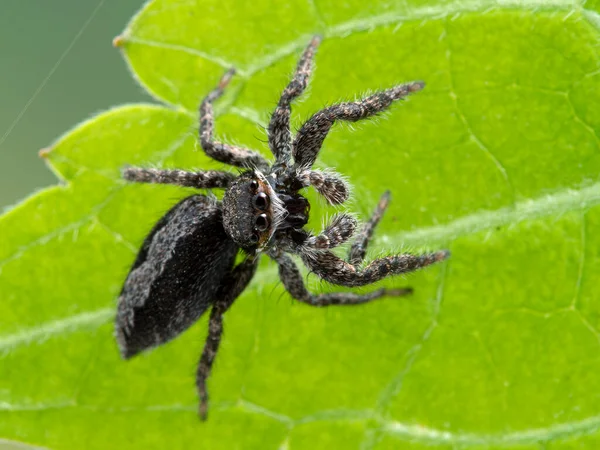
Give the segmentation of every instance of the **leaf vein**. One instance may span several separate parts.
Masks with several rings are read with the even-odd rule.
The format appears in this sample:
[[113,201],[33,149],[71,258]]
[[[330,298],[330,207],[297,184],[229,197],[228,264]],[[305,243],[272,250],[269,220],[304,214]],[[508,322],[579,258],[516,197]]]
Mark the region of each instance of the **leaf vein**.
[[[510,201],[513,207],[516,201],[515,194],[515,188],[510,180],[506,169],[496,156],[492,152],[482,141],[476,134],[459,104],[454,81],[452,58],[452,50],[450,46],[450,40],[446,38],[447,46],[446,56],[448,65],[448,73],[450,86],[450,90],[449,94],[454,106],[456,112],[465,129],[473,141],[493,163],[496,168],[500,173],[506,184],[511,197]],[[446,21],[444,25],[447,36],[449,32]]]
[[485,434],[455,433],[416,425],[412,425],[391,421],[383,424],[383,432],[393,436],[419,442],[433,444],[487,445],[510,446],[520,444],[535,444],[541,441],[551,441],[578,436],[594,434],[600,429],[600,416],[593,416],[586,419],[558,424],[543,428],[535,428],[503,434]]
[[11,334],[0,336],[0,352],[12,350],[17,347],[34,342],[39,342],[53,336],[75,331],[82,328],[95,328],[106,323],[108,319],[114,317],[114,308],[104,308],[89,312],[85,312],[64,318],[43,323],[34,327],[24,329]]
[[596,149],[600,151],[600,138],[595,128],[584,119],[578,112],[574,105],[571,97],[570,92],[567,92],[566,98],[567,102],[571,109],[574,117],[576,121],[580,123],[583,128],[591,134],[594,139],[596,145]]
[[[139,38],[131,35],[127,35],[126,40],[128,44],[144,45],[145,46],[185,53],[194,56],[199,57],[220,66],[226,70],[234,66],[232,62],[220,57],[216,56],[210,54],[189,46],[158,41],[143,38]],[[238,74],[244,77],[247,77],[247,72],[236,68]]]
[[[438,327],[443,297],[449,263],[447,260],[441,267],[436,295],[433,302],[433,307],[430,324],[423,333],[419,341],[406,353],[407,359],[402,369],[396,374],[392,380],[382,391],[375,407],[375,411],[378,416],[384,415],[392,400],[398,396],[403,386],[406,377],[412,368],[415,362],[421,353],[425,344],[430,338],[434,330]],[[371,450],[376,444],[378,439],[379,429],[367,428],[363,441],[361,445],[361,450]]]
[[307,0],[312,11],[319,25],[319,26],[322,30],[326,30],[327,29],[327,25],[325,20],[321,12],[316,0]]
[[398,233],[390,238],[392,242],[407,244],[413,246],[424,246],[444,244],[461,237],[511,224],[516,224],[528,220],[533,220],[553,216],[557,217],[565,213],[583,209],[588,209],[600,203],[600,182],[578,189],[572,189],[568,188],[555,193],[515,203],[514,208],[503,207],[495,210],[479,211],[473,214],[467,215],[448,223]]
[[118,186],[110,190],[105,200],[92,208],[91,213],[81,218],[81,219],[42,235],[34,240],[17,248],[13,254],[0,261],[0,275],[2,272],[2,268],[7,264],[19,258],[32,249],[46,244],[56,238],[60,237],[69,232],[80,229],[85,224],[95,219],[98,214],[122,187]]
[[[534,428],[504,433],[479,434],[475,433],[456,433],[420,425],[382,419],[368,410],[340,410],[324,411],[316,415],[294,420],[287,416],[256,405],[237,402],[228,402],[214,405],[215,409],[223,411],[236,410],[252,414],[259,414],[288,426],[290,430],[303,424],[320,421],[327,422],[356,422],[373,420],[380,426],[379,430],[386,435],[402,440],[427,444],[437,444],[467,446],[492,445],[505,447],[523,444],[539,444],[574,437],[594,434],[600,430],[600,415],[552,425],[547,427]],[[107,413],[164,412],[181,412],[188,413],[196,410],[197,405],[157,405],[145,407],[100,407],[93,405],[77,405],[70,401],[47,404],[15,405],[0,402],[0,412],[40,412],[75,408],[85,411]]]

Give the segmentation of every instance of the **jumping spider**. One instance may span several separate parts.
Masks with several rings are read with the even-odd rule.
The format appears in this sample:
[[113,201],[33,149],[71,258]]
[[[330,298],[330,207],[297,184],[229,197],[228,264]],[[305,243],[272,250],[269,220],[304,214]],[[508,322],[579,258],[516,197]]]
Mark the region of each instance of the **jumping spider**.
[[[381,289],[366,293],[339,292],[314,295],[306,289],[299,269],[288,254],[297,254],[312,273],[333,284],[351,287],[367,285],[389,276],[410,272],[444,259],[449,255],[448,250],[419,255],[402,254],[384,257],[361,267],[369,241],[389,202],[389,191],[383,194],[370,220],[361,227],[345,261],[329,250],[351,239],[357,227],[356,219],[346,214],[337,214],[322,233],[316,236],[302,228],[307,224],[310,204],[298,191],[311,185],[333,206],[348,200],[349,190],[345,182],[336,174],[311,170],[327,133],[336,121],[359,121],[387,109],[393,102],[424,88],[423,82],[406,83],[378,92],[359,101],[332,105],[314,114],[292,139],[290,128],[291,102],[306,89],[314,55],[320,39],[315,36],[303,53],[291,81],[285,89],[271,118],[268,130],[268,142],[275,159],[272,165],[256,152],[213,141],[213,102],[220,97],[234,73],[233,68],[224,74],[218,85],[201,103],[199,130],[201,146],[206,154],[218,161],[247,169],[239,176],[219,171],[196,172],[134,168],[124,169],[124,178],[132,182],[163,183],[199,188],[220,188],[226,190],[222,201],[200,194],[183,199],[161,218],[146,238],[126,280],[119,298],[116,326],[116,334],[122,357],[129,358],[146,349],[165,343],[187,329],[211,306],[208,336],[198,365],[196,381],[200,399],[199,412],[201,418],[206,419],[208,399],[206,384],[223,333],[223,315],[252,279],[262,252],[278,263],[280,280],[293,298],[313,306],[352,305],[368,302],[386,295],[399,296],[411,293],[411,289]],[[244,261],[234,267],[236,255],[241,248],[246,254]]]

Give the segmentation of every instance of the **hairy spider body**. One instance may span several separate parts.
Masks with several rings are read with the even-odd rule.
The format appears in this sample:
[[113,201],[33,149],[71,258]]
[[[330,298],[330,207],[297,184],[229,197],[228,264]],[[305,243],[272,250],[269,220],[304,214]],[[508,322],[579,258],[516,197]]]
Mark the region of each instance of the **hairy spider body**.
[[[403,84],[376,93],[359,101],[332,105],[313,115],[292,139],[290,128],[291,103],[306,88],[319,38],[315,37],[304,51],[291,81],[285,89],[272,116],[268,130],[269,146],[276,159],[272,165],[257,152],[213,141],[213,102],[220,97],[234,73],[233,69],[226,72],[215,89],[206,96],[200,107],[200,143],[206,154],[218,161],[247,169],[238,176],[220,171],[191,172],[180,170],[129,168],[124,170],[124,179],[136,182],[174,184],[202,189],[217,188],[226,189],[222,201],[202,195],[194,195],[181,200],[157,223],[146,238],[125,282],[119,298],[116,326],[116,336],[123,357],[128,358],[146,349],[165,343],[185,330],[210,308],[209,333],[198,365],[196,381],[200,399],[199,413],[202,420],[206,418],[208,402],[206,383],[223,333],[223,315],[252,279],[262,252],[277,262],[283,285],[293,298],[313,306],[350,305],[365,303],[383,296],[402,296],[412,292],[410,288],[382,289],[366,293],[342,292],[312,295],[305,286],[300,271],[288,254],[296,254],[311,271],[330,283],[350,287],[367,285],[392,275],[410,272],[444,259],[450,254],[446,250],[420,255],[400,254],[374,260],[365,266],[361,266],[370,239],[390,200],[389,191],[383,194],[371,218],[358,231],[346,261],[329,251],[349,240],[356,232],[359,223],[350,214],[337,214],[320,234],[314,235],[303,228],[308,223],[310,203],[298,192],[311,185],[332,205],[342,204],[349,198],[349,187],[338,174],[311,170],[326,135],[336,121],[357,121],[374,115],[386,109],[395,101],[423,88],[422,81]],[[246,253],[245,259],[235,266],[235,259],[239,249]]]
[[155,226],[144,242],[122,291],[118,311],[117,339],[124,356],[128,358],[149,347],[159,345],[173,338],[196,321],[214,302],[219,295],[218,291],[233,268],[238,247],[226,234],[223,225],[221,208],[214,200],[202,195],[195,195],[184,199],[172,208]]

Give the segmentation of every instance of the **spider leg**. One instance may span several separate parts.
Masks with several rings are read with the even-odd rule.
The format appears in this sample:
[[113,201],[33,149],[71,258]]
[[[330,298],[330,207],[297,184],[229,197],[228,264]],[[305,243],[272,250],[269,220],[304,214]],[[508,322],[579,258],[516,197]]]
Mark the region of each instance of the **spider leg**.
[[304,188],[311,185],[332,205],[338,205],[343,203],[350,197],[350,189],[347,183],[341,178],[334,173],[310,170],[304,170],[297,174],[297,178]]
[[358,234],[349,252],[348,260],[351,265],[356,266],[361,264],[365,257],[367,247],[375,229],[382,217],[389,204],[391,194],[390,191],[386,191],[380,198],[376,208],[371,217],[364,225],[360,232]]
[[169,170],[128,167],[123,170],[123,178],[129,181],[141,183],[148,183],[171,184],[188,187],[201,188],[227,188],[232,181],[237,177],[229,172],[213,171],[191,172],[175,169]]
[[231,165],[241,167],[254,167],[265,170],[269,167],[268,163],[259,153],[246,149],[214,141],[213,136],[214,113],[212,103],[222,95],[226,86],[228,85],[234,73],[234,69],[230,69],[224,74],[219,83],[203,100],[199,109],[199,136],[201,145],[206,154],[210,157],[218,161]]
[[199,395],[199,415],[202,420],[206,420],[208,408],[208,395],[206,382],[210,374],[213,362],[218,350],[223,331],[223,315],[247,286],[254,275],[257,265],[258,260],[247,259],[239,264],[223,282],[220,290],[217,296],[218,300],[214,305],[211,311],[209,322],[209,330],[205,345],[199,363],[196,375],[196,384]]
[[329,251],[312,252],[302,251],[300,255],[307,267],[321,278],[333,284],[350,287],[364,286],[381,280],[389,276],[411,272],[445,259],[449,256],[449,251],[442,250],[437,252],[420,255],[403,254],[390,256],[374,260],[363,268],[359,268],[345,261]]
[[298,63],[292,79],[283,92],[276,108],[272,115],[268,129],[268,134],[269,146],[276,159],[275,165],[286,165],[290,162],[291,156],[291,137],[290,124],[291,102],[303,92],[306,88],[311,71],[312,62],[316,49],[320,42],[320,37],[315,36],[308,45]]
[[302,245],[303,249],[312,249],[317,250],[330,249],[338,246],[344,243],[353,235],[357,225],[357,222],[355,218],[347,214],[337,214],[323,232],[316,236],[310,235]]
[[299,130],[292,145],[292,151],[296,168],[310,168],[314,163],[324,140],[333,124],[338,120],[354,122],[367,118],[385,110],[396,100],[403,99],[411,93],[421,90],[424,86],[423,82],[418,81],[400,85],[378,92],[359,101],[336,104],[326,108],[314,114]]
[[285,254],[281,254],[277,256],[271,255],[272,258],[276,260],[279,268],[279,275],[285,288],[293,298],[309,305],[320,307],[334,305],[353,305],[365,303],[386,296],[400,296],[409,294],[413,291],[410,289],[380,289],[370,292],[361,294],[349,292],[344,292],[320,294],[313,294],[309,292],[304,284],[301,273],[291,258]]
[[357,225],[357,221],[353,216],[341,213],[336,215],[326,228],[318,235],[314,235],[307,231],[302,229],[295,229],[288,234],[284,234],[277,237],[275,247],[289,253],[298,254],[308,253],[315,251],[325,250],[334,248],[344,243],[353,235]]

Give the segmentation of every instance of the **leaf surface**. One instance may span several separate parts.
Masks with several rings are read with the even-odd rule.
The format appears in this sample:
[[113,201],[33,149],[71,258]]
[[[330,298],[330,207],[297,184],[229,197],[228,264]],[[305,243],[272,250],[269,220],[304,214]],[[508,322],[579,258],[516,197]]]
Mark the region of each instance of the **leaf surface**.
[[[0,218],[0,438],[58,449],[152,448],[369,449],[556,449],[595,448],[600,445],[600,299],[594,282],[600,275],[600,200],[599,19],[597,2],[538,2],[442,1],[438,3],[316,0],[281,2],[222,0],[153,0],[133,19],[118,41],[135,78],[165,105],[125,105],[99,115],[58,139],[45,155],[62,182],[29,198]],[[192,191],[167,186],[127,185],[118,178],[122,166],[217,168],[196,145],[196,107],[226,69],[233,65],[239,74],[218,107],[218,138],[268,153],[264,127],[304,45],[316,33],[323,35],[309,92],[294,107],[294,127],[323,106],[404,81],[423,78],[428,87],[378,119],[351,127],[336,125],[327,139],[318,164],[344,173],[354,185],[352,209],[366,219],[383,190],[392,189],[393,200],[367,257],[398,251],[450,248],[451,260],[403,279],[388,280],[386,286],[413,285],[416,295],[406,299],[389,299],[356,308],[315,309],[292,302],[282,289],[273,264],[264,261],[258,276],[226,316],[226,333],[209,386],[212,404],[208,423],[197,422],[194,372],[206,332],[206,318],[173,342],[126,362],[120,360],[112,334],[116,295],[144,236],[169,206]],[[310,226],[317,229],[329,210],[315,200]],[[323,292],[331,288],[310,277],[311,290]]]

